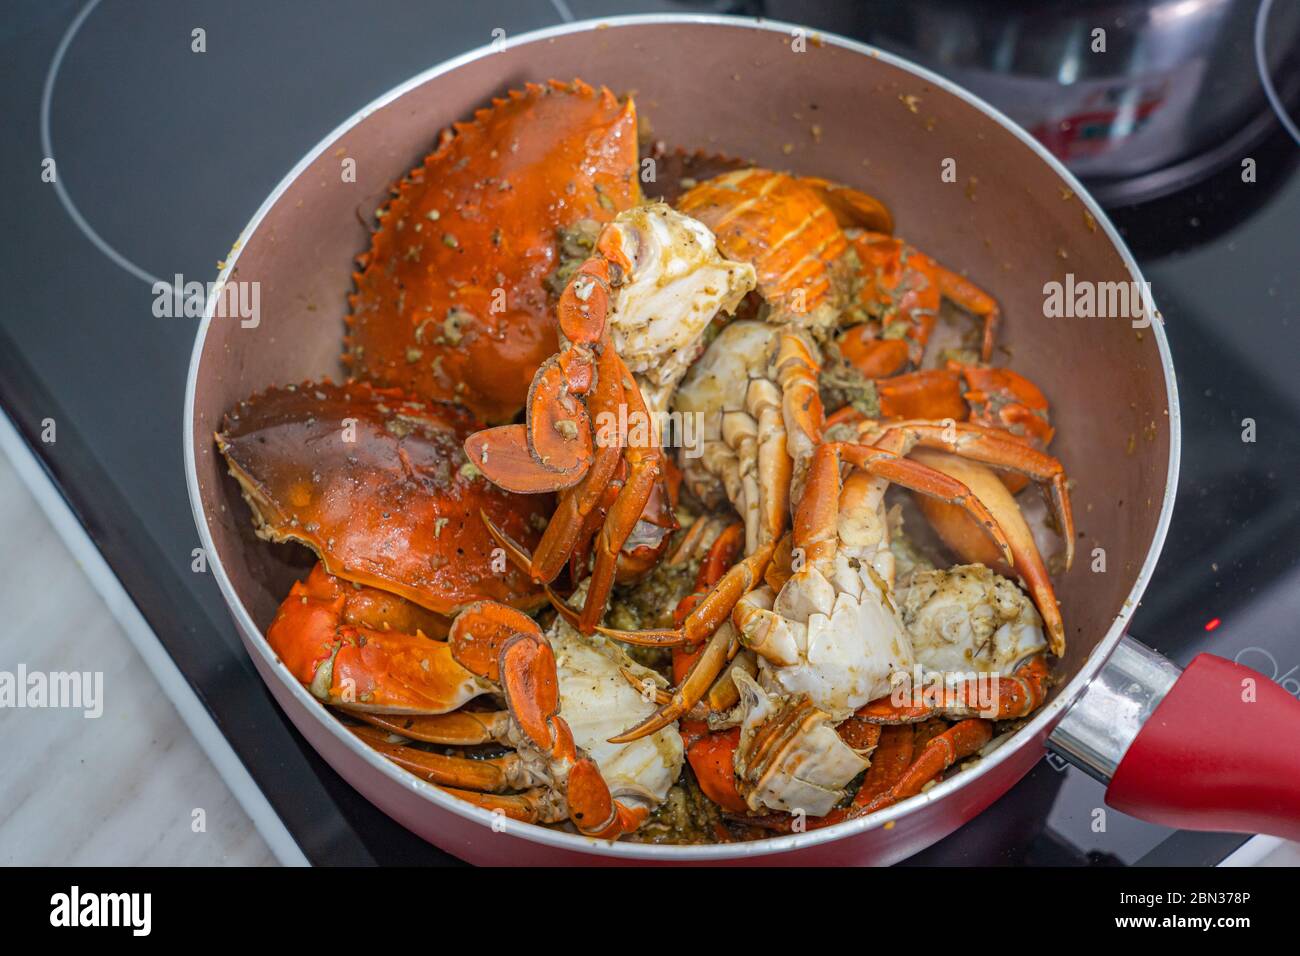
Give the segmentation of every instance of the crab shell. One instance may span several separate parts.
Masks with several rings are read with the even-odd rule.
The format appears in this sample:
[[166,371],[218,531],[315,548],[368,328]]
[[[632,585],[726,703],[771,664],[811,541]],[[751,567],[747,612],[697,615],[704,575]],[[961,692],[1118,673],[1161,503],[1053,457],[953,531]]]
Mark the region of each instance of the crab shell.
[[557,349],[556,326],[545,279],[558,267],[561,232],[583,221],[606,222],[638,201],[636,114],[633,102],[576,80],[572,83],[527,84],[443,133],[438,148],[396,186],[368,252],[359,259],[344,359],[358,376],[426,398],[461,402],[490,423],[509,420],[522,406],[536,368]]
[[850,265],[845,256],[849,245],[830,205],[804,181],[783,173],[757,168],[747,168],[721,174],[688,190],[678,201],[678,209],[704,223],[715,233],[719,250],[729,258],[751,263],[757,272],[758,291],[772,310],[771,321],[791,321],[801,326],[822,329],[836,321],[850,277]]
[[456,405],[409,400],[397,389],[378,389],[367,383],[334,384],[322,382],[269,390],[241,403],[227,415],[216,440],[253,511],[258,536],[271,541],[296,541],[316,551],[329,574],[395,594],[444,616],[476,600],[489,599],[524,607],[536,607],[545,600],[527,577],[494,554],[495,544],[484,528],[481,512],[529,546],[535,546],[552,502],[548,496],[516,496],[490,485],[463,456],[462,441],[480,426],[471,413]]

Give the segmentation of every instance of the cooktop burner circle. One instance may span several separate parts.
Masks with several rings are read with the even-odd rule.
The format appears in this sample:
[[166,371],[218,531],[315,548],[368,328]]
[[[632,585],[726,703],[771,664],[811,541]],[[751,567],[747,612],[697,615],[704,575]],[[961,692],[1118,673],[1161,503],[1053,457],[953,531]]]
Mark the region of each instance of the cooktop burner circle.
[[52,162],[55,172],[52,184],[59,199],[74,224],[99,251],[122,269],[152,285],[162,281],[123,255],[97,232],[84,217],[72,199],[64,183],[58,176],[58,168],[50,130],[50,117],[55,85],[66,54],[74,38],[89,15],[99,4],[101,0],[90,0],[72,22],[63,36],[50,63],[43,88],[40,106],[40,136],[44,158]]

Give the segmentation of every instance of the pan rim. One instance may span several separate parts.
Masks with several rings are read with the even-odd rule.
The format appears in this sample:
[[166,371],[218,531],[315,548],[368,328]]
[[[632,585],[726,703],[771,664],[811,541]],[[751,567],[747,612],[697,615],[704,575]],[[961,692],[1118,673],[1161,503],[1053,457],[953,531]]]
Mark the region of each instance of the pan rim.
[[[1161,315],[1150,297],[1144,304],[1158,350],[1166,388],[1170,436],[1165,493],[1156,527],[1144,560],[1118,614],[1072,679],[1025,725],[974,767],[888,809],[863,818],[799,834],[733,844],[659,845],[597,840],[537,825],[508,820],[451,796],[395,766],[366,747],[290,674],[273,652],[232,585],[209,532],[198,481],[194,436],[194,414],[198,372],[217,299],[212,296],[196,335],[186,382],[183,445],[187,490],[199,534],[226,606],[247,645],[253,647],[298,703],[311,710],[340,745],[401,788],[410,789],[442,809],[494,830],[552,848],[628,860],[671,862],[711,862],[788,853],[890,827],[987,774],[1031,742],[1042,740],[1094,678],[1120,639],[1154,571],[1167,536],[1177,490],[1181,442],[1181,422],[1175,373]],[[1097,222],[1135,282],[1145,282],[1136,261],[1104,211],[1077,179],[1041,144],[994,107],[948,79],[896,55],[840,35],[786,22],[749,17],[706,14],[634,14],[577,21],[532,31],[511,39],[511,46],[544,42],[551,38],[598,29],[650,25],[693,25],[790,34],[797,29],[815,34],[819,41],[883,61],[958,98],[996,123],[1031,149],[1074,193]],[[223,284],[236,266],[247,241],[288,188],[338,138],[373,113],[437,77],[496,52],[489,44],[438,63],[378,96],[330,131],[292,167],[254,213],[216,279]]]

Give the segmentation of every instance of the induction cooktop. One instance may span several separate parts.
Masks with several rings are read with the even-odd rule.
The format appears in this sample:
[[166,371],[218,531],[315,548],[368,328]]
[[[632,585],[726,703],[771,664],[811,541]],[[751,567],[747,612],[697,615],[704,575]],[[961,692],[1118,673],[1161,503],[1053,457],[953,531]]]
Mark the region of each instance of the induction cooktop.
[[[327,766],[281,714],[244,653],[211,576],[193,569],[198,540],[185,490],[181,451],[183,391],[197,319],[154,315],[152,284],[178,275],[211,279],[231,242],[279,179],[325,132],[376,96],[432,64],[492,40],[494,28],[516,34],[573,19],[634,12],[763,12],[763,4],[626,3],[597,0],[354,3],[349,0],[233,0],[218,7],[185,0],[50,0],[11,5],[0,28],[0,114],[5,117],[0,172],[7,189],[0,270],[7,299],[0,309],[0,406],[125,592],[179,676],[168,692],[214,725],[241,765],[232,784],[245,802],[273,812],[281,857],[321,864],[458,863],[381,815]],[[1163,198],[1113,210],[1160,302],[1179,377],[1184,426],[1179,502],[1161,564],[1133,621],[1133,634],[1183,664],[1203,650],[1238,659],[1300,693],[1300,489],[1300,386],[1295,373],[1300,347],[1297,145],[1279,120],[1253,142],[1257,181],[1245,184],[1235,163]],[[1113,814],[1106,832],[1093,832],[1091,810],[1103,802],[1099,783],[1049,757],[983,815],[909,862],[1102,865],[1221,862],[1247,838],[1175,832]],[[57,442],[42,441],[45,420],[57,421]],[[1244,419],[1254,420],[1255,441],[1243,442]],[[55,183],[42,174],[54,159]]]

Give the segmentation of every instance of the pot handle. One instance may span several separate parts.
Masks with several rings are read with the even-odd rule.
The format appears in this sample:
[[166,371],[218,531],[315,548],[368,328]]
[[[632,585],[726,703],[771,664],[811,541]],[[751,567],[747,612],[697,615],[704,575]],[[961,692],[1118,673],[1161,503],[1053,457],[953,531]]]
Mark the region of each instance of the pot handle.
[[1098,677],[1055,729],[1049,743],[1063,755],[1107,784],[1106,803],[1123,813],[1173,828],[1265,833],[1300,841],[1300,701],[1258,672],[1215,655],[1201,654],[1182,672],[1161,655],[1126,637]]

